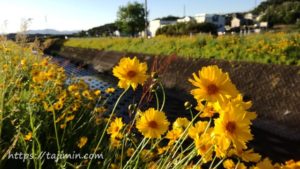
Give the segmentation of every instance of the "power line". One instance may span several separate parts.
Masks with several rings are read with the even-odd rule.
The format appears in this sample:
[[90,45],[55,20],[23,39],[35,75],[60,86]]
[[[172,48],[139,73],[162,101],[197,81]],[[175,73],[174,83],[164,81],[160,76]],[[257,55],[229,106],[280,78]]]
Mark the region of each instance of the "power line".
[[147,0],[145,0],[145,27],[144,34],[145,38],[147,38],[148,32],[147,28],[148,26],[147,21],[148,17],[147,19],[147,12],[148,14],[147,9]]

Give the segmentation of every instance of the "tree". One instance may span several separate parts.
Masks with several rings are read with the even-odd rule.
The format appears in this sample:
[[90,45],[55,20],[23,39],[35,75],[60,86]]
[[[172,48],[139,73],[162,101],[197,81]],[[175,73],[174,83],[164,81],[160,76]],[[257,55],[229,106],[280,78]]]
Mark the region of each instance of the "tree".
[[89,35],[94,36],[112,36],[113,34],[117,29],[117,27],[115,23],[109,23],[101,26],[95,27],[91,29],[88,30]]
[[131,3],[130,2],[126,5],[128,6],[121,6],[117,14],[117,19],[116,23],[119,29],[123,32],[130,35],[134,36],[139,32],[144,30],[145,28],[145,12],[143,4],[141,4],[137,2]]
[[209,33],[216,34],[217,32],[217,26],[211,23],[200,23],[190,22],[188,23],[178,23],[174,25],[169,25],[162,27],[157,30],[156,35],[161,35],[176,36],[189,35],[190,33],[194,33],[193,34],[202,32],[203,33]]

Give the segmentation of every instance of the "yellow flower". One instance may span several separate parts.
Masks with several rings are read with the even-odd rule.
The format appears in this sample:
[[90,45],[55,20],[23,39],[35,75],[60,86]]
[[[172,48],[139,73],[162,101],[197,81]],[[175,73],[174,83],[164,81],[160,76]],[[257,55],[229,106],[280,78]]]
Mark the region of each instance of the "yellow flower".
[[157,154],[160,155],[164,153],[170,149],[170,144],[166,145],[168,146],[160,147],[158,147],[157,150]]
[[64,119],[66,114],[67,113],[63,113],[63,114],[59,116],[55,122],[56,123],[57,123]]
[[173,129],[179,129],[183,130],[189,125],[190,121],[186,118],[177,118],[173,124]]
[[203,112],[200,115],[200,117],[205,118],[205,117],[209,117],[209,118],[214,116],[217,112],[215,109],[215,105],[217,105],[211,102],[208,102],[206,106],[201,103],[203,102],[198,102],[198,104],[196,108],[194,108],[200,112],[201,111]]
[[147,149],[143,149],[140,154],[140,156],[142,160],[142,161],[147,162],[151,161],[155,156],[155,155],[152,151]]
[[230,159],[228,159],[223,162],[223,167],[226,169],[247,169],[247,168],[244,163],[241,162],[236,164]]
[[190,163],[190,164],[184,167],[184,169],[201,169],[203,168],[199,165],[195,165],[197,164]]
[[80,92],[76,92],[75,91],[74,96],[76,99],[81,99],[81,97]]
[[148,169],[159,169],[159,167],[157,163],[152,161],[150,162],[146,165],[146,168]]
[[196,100],[200,101],[204,100],[214,102],[219,101],[217,102],[222,102],[227,99],[231,97],[236,97],[238,93],[238,92],[235,86],[231,81],[229,77],[228,73],[223,73],[221,69],[219,69],[215,64],[214,66],[210,66],[204,67],[198,72],[198,77],[194,72],[193,74],[193,78],[195,79],[189,79],[189,80],[193,85],[197,87],[197,88],[192,90],[191,93],[195,98]]
[[300,169],[300,161],[296,162],[294,160],[290,160],[285,162],[285,166],[283,166],[283,169]]
[[93,98],[89,90],[85,90],[82,92],[82,96],[83,96],[89,100],[93,100]]
[[233,98],[231,102],[232,102],[237,105],[242,107],[243,109],[247,110],[252,106],[252,102],[250,101],[244,102],[243,100],[243,96],[240,94],[238,94],[236,98]]
[[247,148],[246,143],[252,139],[253,137],[250,131],[250,121],[251,120],[247,119],[246,112],[243,112],[235,107],[229,104],[227,109],[220,113],[220,117],[214,121],[216,122],[215,123],[214,132],[217,138],[217,144],[221,147],[221,151],[226,151],[232,143],[235,148],[239,151],[240,151]]
[[75,117],[76,116],[73,115],[66,117],[66,122],[72,121]]
[[210,134],[204,133],[206,134],[201,135],[201,137],[197,137],[195,140],[195,144],[198,154],[199,155],[200,155],[203,160],[204,163],[206,163],[212,160],[213,146],[212,142],[212,138],[211,138]]
[[80,107],[80,103],[75,101],[72,105],[71,107],[71,111],[74,112],[78,111]]
[[110,137],[110,145],[112,148],[116,148],[120,147],[121,143],[122,142],[118,139],[114,137]]
[[182,130],[177,128],[174,129],[170,131],[168,131],[168,132],[165,137],[165,138],[170,140],[170,141],[174,142],[178,139],[179,139],[182,133]]
[[241,159],[245,162],[256,162],[260,161],[261,157],[262,156],[257,153],[255,153],[253,149],[249,149],[249,150],[237,152],[236,150],[232,150],[231,152],[236,155],[240,157],[241,157]]
[[247,169],[247,168],[244,163],[241,162],[237,164],[236,169]]
[[133,59],[127,58],[122,58],[119,63],[119,65],[113,68],[113,75],[118,78],[119,78],[119,81],[118,86],[121,88],[126,89],[131,86],[133,89],[134,91],[138,85],[139,84],[143,85],[147,78],[146,72],[147,70],[147,64],[145,63],[140,63],[138,59],[135,56]]
[[29,132],[28,134],[24,136],[24,140],[27,141],[31,140],[32,136],[32,132]]
[[166,117],[164,112],[162,112],[158,111],[153,108],[151,108],[142,113],[140,118],[137,120],[136,127],[143,135],[146,138],[160,138],[162,134],[164,134],[168,129],[169,123]]
[[53,106],[55,110],[61,110],[63,107],[63,102],[59,101],[55,103],[54,102]]
[[77,145],[80,149],[84,146],[85,146],[88,140],[88,138],[84,136],[82,137],[81,137]]
[[70,92],[74,92],[78,90],[78,86],[73,84],[73,85],[68,86],[68,91]]
[[204,121],[200,121],[196,123],[195,126],[190,127],[188,131],[188,135],[193,139],[195,139],[201,135],[199,134],[202,134],[205,130],[207,128],[208,122]]
[[240,109],[241,112],[246,112],[246,118],[250,120],[254,120],[257,116],[258,115],[254,112],[249,112],[245,110],[247,110],[251,107],[252,103],[251,101],[245,102],[244,102],[241,94],[240,94],[235,98],[233,98],[222,103],[214,104],[215,109],[218,111],[222,112],[222,110],[226,109],[231,106],[227,106],[230,105],[236,108],[236,109]]
[[52,105],[48,105],[48,103],[44,101],[43,102],[43,106],[45,110],[49,112],[53,112],[54,110],[53,106]]
[[64,129],[66,126],[66,124],[61,124],[60,127],[62,129]]
[[114,93],[115,92],[115,88],[107,88],[105,91],[107,94]]
[[101,114],[106,112],[108,110],[104,107],[102,106],[100,107],[96,107],[94,110],[95,113],[97,113]]
[[122,118],[117,118],[112,122],[111,123],[108,129],[107,128],[107,133],[112,135],[110,136],[112,137],[116,137],[120,136],[121,133],[120,132],[124,125],[123,121],[122,123]]
[[272,162],[269,158],[265,158],[264,160],[256,164],[256,166],[252,169],[274,169],[274,165],[273,167]]
[[101,90],[95,90],[94,93],[95,96],[99,96],[101,94]]
[[226,159],[223,163],[223,167],[226,169],[234,169],[235,167],[235,163],[230,159]]
[[126,155],[129,157],[131,157],[133,154],[135,150],[132,148],[128,148],[126,152]]
[[22,59],[21,62],[21,64],[22,66],[26,64],[26,59]]

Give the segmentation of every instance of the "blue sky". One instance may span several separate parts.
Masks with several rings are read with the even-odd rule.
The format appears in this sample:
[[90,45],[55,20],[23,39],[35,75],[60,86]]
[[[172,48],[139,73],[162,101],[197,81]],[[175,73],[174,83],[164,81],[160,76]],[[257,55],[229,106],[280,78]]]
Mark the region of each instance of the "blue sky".
[[[0,32],[4,33],[14,32],[19,30],[20,24],[22,19],[32,18],[33,19],[28,29],[41,29],[50,28],[60,30],[84,30],[107,23],[115,22],[116,16],[119,6],[125,5],[129,2],[133,2],[133,0],[75,0],[0,0]],[[150,13],[149,16],[150,20],[159,17],[170,15],[183,16],[184,5],[186,9],[186,15],[192,16],[198,13],[226,13],[231,12],[246,11],[254,8],[255,4],[255,0],[148,0],[148,8]],[[144,0],[135,0],[138,2],[144,3]],[[256,0],[258,5],[262,0]]]

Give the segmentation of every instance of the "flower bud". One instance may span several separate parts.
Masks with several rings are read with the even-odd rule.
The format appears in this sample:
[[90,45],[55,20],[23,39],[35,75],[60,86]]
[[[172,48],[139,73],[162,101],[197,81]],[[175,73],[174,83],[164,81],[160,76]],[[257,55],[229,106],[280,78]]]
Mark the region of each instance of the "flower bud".
[[187,110],[192,108],[192,104],[188,101],[187,100],[184,104],[186,110]]

